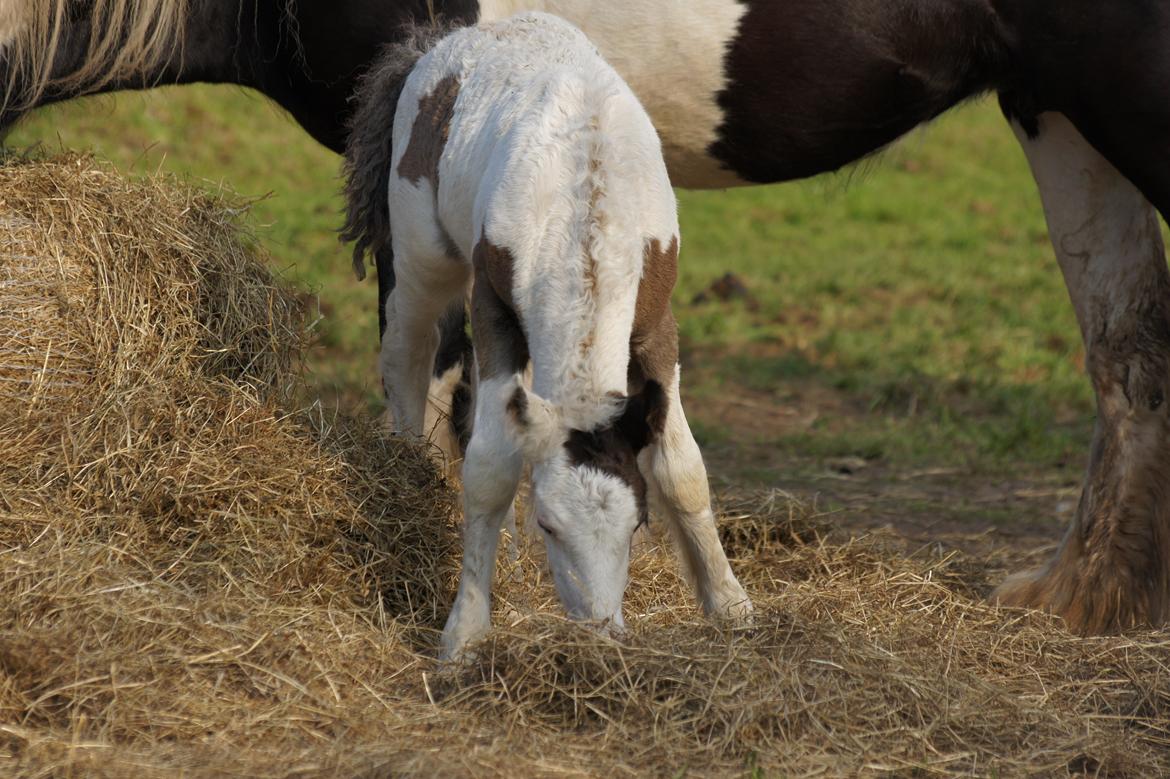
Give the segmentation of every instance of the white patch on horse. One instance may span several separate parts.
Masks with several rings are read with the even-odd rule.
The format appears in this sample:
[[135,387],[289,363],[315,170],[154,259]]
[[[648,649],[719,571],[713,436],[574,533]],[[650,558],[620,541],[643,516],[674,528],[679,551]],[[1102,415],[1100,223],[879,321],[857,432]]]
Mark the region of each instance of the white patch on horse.
[[560,16],[580,28],[636,94],[663,139],[663,153],[674,185],[686,188],[716,188],[741,185],[746,183],[707,153],[724,118],[716,97],[727,86],[726,53],[736,37],[747,6],[737,0],[670,0],[666,2],[614,2],[610,0],[480,0],[480,19],[486,21],[500,19],[525,10],[545,11]]
[[1069,288],[1073,304],[1082,327],[1089,325],[1098,314],[1096,308],[1119,315],[1126,313],[1123,306],[1107,305],[1111,298],[1131,284],[1133,271],[1146,265],[1159,230],[1156,212],[1137,188],[1092,147],[1063,114],[1048,113],[1041,115],[1042,135],[1031,140],[1017,123],[1011,123],[1023,147],[1040,190],[1051,239]]

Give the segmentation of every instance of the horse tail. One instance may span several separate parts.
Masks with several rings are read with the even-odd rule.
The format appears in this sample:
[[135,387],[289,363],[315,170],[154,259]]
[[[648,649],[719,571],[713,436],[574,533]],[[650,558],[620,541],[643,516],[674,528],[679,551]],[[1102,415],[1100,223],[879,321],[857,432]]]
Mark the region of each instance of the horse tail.
[[401,41],[386,46],[372,66],[361,78],[351,101],[357,105],[349,122],[344,162],[346,210],[345,222],[340,232],[340,242],[354,242],[353,268],[358,280],[366,277],[365,257],[389,245],[391,240],[388,198],[393,150],[393,126],[398,102],[408,77],[417,63],[440,39],[456,27],[439,21],[423,25],[408,26]]

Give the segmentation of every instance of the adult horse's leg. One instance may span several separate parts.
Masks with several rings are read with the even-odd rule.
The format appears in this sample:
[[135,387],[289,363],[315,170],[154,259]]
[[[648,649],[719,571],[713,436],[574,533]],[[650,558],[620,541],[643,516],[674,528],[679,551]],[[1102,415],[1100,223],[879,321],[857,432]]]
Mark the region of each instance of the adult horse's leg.
[[1097,397],[1098,413],[1082,496],[1073,521],[1055,558],[1044,568],[1012,577],[992,596],[1007,604],[1044,608],[1063,617],[1071,630],[1083,633],[1117,632],[1136,625],[1164,623],[1170,615],[1170,405],[1170,280],[1156,211],[1134,184],[1097,152],[1062,114],[1041,114],[1035,138],[1013,122],[1041,191],[1051,238],[1085,339],[1087,369]]

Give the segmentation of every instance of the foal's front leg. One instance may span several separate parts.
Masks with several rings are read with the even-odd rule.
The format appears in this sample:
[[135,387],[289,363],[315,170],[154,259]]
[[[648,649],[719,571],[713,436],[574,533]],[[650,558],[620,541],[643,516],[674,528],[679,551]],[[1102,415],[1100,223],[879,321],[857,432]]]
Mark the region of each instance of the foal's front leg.
[[669,318],[655,335],[656,344],[649,344],[650,353],[642,362],[642,371],[646,378],[658,381],[667,393],[668,409],[664,429],[639,457],[639,464],[646,478],[652,497],[665,518],[677,545],[685,575],[695,588],[705,613],[715,617],[742,619],[751,614],[753,608],[750,599],[732,571],[719,538],[711,504],[708,477],[701,453],[686,420],[679,393],[679,371],[674,320]]
[[463,463],[464,516],[463,561],[457,597],[442,636],[442,659],[454,659],[471,643],[483,636],[490,628],[491,590],[500,531],[512,507],[521,473],[522,461],[505,429],[505,407],[515,387],[515,379],[511,376],[484,381],[476,401],[476,415],[472,434]]
[[501,525],[510,518],[522,467],[522,458],[506,428],[507,405],[528,362],[527,346],[517,320],[495,291],[489,279],[477,270],[472,297],[472,323],[476,340],[476,357],[479,377],[471,438],[463,461],[464,519],[464,541],[463,564],[457,597],[442,636],[442,658],[451,660],[461,654],[468,644],[482,637],[490,627],[490,596]]

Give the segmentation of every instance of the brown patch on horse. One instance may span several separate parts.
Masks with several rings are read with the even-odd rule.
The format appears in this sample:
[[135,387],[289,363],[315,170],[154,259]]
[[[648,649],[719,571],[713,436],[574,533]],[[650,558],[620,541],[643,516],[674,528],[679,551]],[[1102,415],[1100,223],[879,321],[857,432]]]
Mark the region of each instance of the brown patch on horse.
[[475,352],[481,380],[523,372],[527,365],[529,353],[519,317],[515,310],[512,292],[514,259],[509,249],[492,244],[484,235],[477,243],[473,251],[472,260],[475,275],[471,306],[472,327],[475,335],[476,348]]
[[1084,490],[1074,520],[1055,559],[1045,568],[1010,578],[992,596],[1004,604],[1042,608],[1063,617],[1071,631],[1084,634],[1118,633],[1138,626],[1158,626],[1170,619],[1170,451],[1170,417],[1166,401],[1170,388],[1170,278],[1163,264],[1153,278],[1141,280],[1140,304],[1116,319],[1101,318],[1102,327],[1089,338],[1088,370],[1098,396],[1098,417]]
[[638,392],[647,380],[654,380],[664,385],[671,383],[678,358],[677,328],[670,304],[671,295],[677,279],[677,266],[679,251],[679,240],[674,235],[666,247],[657,238],[647,242],[644,249],[643,270],[637,297],[631,339],[631,356],[629,382],[631,392]]
[[460,82],[457,76],[449,75],[440,80],[431,92],[424,96],[420,101],[407,146],[397,168],[398,175],[416,185],[423,178],[428,178],[437,194],[439,183],[439,163],[447,141],[460,88]]

